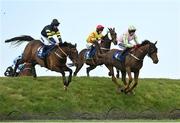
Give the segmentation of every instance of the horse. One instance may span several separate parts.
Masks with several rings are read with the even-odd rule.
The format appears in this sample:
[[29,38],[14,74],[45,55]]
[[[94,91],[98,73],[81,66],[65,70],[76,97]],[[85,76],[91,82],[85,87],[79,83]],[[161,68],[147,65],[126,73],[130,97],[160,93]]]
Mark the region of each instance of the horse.
[[[16,71],[18,65],[24,63],[24,62],[31,63],[32,63],[32,69],[33,77],[37,78],[35,67],[36,64],[38,64],[43,67],[45,67],[53,71],[59,72],[62,74],[62,78],[64,85],[64,89],[67,90],[67,88],[72,78],[72,70],[66,65],[67,57],[69,57],[72,62],[76,65],[78,56],[78,52],[76,48],[76,44],[74,45],[70,43],[65,42],[61,44],[55,45],[55,46],[44,59],[39,58],[37,55],[38,49],[44,46],[44,45],[40,40],[36,40],[30,36],[24,35],[22,36],[16,37],[6,40],[5,43],[11,42],[15,42],[15,44],[19,44],[25,41],[29,42],[26,46],[23,53],[22,59],[17,62],[15,66],[14,71]],[[65,70],[69,72],[68,80],[66,80],[65,74]]]
[[31,63],[23,63],[23,66],[22,70],[21,70],[17,73],[16,71],[16,74],[13,74],[14,70],[12,66],[9,66],[4,73],[5,76],[10,77],[23,76],[33,76],[32,70],[32,66]]
[[[90,66],[86,68],[87,77],[88,75],[89,77],[89,72],[94,69],[99,65],[101,65],[103,64],[99,62],[96,57],[97,56],[96,52],[93,58],[91,59],[87,59],[85,58],[85,54],[88,50],[89,49],[85,49],[81,50],[78,56],[78,60],[79,59],[77,64],[76,67],[74,74],[74,76],[76,76],[80,69],[83,67],[84,63],[85,63]],[[103,53],[105,53],[109,51],[111,46],[111,44],[113,41],[114,45],[117,45],[117,43],[116,39],[117,35],[115,31],[115,28],[108,28],[108,32],[107,33],[102,39],[100,45],[102,52]]]
[[[100,50],[102,49],[98,48],[97,52],[99,61],[106,65],[106,66],[109,70],[109,72],[112,77],[112,81],[116,84],[118,88],[118,93],[119,91],[123,91],[127,94],[129,92],[135,93],[132,90],[136,87],[138,83],[138,79],[140,70],[143,66],[143,61],[146,55],[148,55],[152,60],[154,64],[157,64],[159,60],[157,55],[158,49],[156,46],[157,42],[153,43],[148,40],[144,40],[139,46],[138,48],[132,48],[128,50],[127,50],[125,54],[127,54],[125,57],[124,61],[120,61],[113,58],[114,54],[120,50],[114,49],[111,50],[105,54],[101,54]],[[122,79],[123,82],[125,86],[124,89],[122,89],[120,84],[118,84],[116,79],[114,75],[114,72],[113,67],[121,71]],[[134,85],[133,83],[131,87],[130,86],[133,80],[131,73],[132,71],[134,74]],[[129,80],[127,83],[126,80],[126,72],[128,75]],[[96,45],[98,45],[97,42]]]

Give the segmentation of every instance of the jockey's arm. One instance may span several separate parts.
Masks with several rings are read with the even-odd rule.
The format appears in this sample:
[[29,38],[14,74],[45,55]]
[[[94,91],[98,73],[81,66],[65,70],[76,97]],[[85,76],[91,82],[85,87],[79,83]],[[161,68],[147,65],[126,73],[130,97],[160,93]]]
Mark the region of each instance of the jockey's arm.
[[93,33],[91,33],[88,38],[87,41],[87,42],[92,43],[96,41],[97,39]]
[[133,45],[129,43],[128,38],[128,36],[126,35],[123,36],[123,41],[126,48],[130,48],[134,46]]
[[59,43],[62,43],[62,39],[59,31],[58,32],[57,30],[56,35],[59,41]]
[[137,46],[139,44],[137,36],[135,34],[134,40]]
[[46,38],[48,38],[50,42],[48,43],[52,44],[55,44],[56,42],[54,38],[53,39],[53,35],[49,29],[47,29],[46,32],[48,37]]
[[51,38],[47,38],[50,40],[50,44],[56,44],[56,42],[54,38],[53,37],[49,37]]

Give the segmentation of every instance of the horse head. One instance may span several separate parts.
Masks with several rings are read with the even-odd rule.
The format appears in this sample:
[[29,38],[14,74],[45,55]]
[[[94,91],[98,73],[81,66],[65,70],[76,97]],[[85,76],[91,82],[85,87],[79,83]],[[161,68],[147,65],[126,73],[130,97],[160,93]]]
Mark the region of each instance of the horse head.
[[101,43],[101,47],[106,49],[109,50],[111,45],[111,42],[113,42],[115,46],[117,43],[117,39],[116,41],[117,35],[115,31],[115,28],[108,28],[108,31],[106,35],[102,38]]
[[108,33],[109,31],[108,36],[109,40],[112,40],[110,41],[114,43],[114,45],[117,45],[117,39],[116,41],[117,37],[117,33],[115,32],[115,28],[108,28]]
[[158,52],[158,48],[156,47],[157,41],[154,43],[151,42],[147,40],[143,41],[144,42],[140,45],[148,45],[147,51],[147,55],[153,60],[153,63],[157,64],[159,62],[157,52]]
[[68,51],[67,50],[67,54],[72,62],[73,62],[74,65],[76,65],[78,60],[78,52],[76,48],[77,46],[77,44],[74,45],[70,43],[64,42],[63,45],[67,47]]

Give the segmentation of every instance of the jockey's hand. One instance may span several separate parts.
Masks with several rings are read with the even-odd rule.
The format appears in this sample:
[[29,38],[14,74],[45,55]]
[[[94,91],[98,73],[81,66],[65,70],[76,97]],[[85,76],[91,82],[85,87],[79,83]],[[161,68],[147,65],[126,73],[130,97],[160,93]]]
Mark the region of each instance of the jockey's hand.
[[97,41],[102,40],[100,38],[96,38]]
[[138,45],[134,45],[133,48],[136,49],[140,47]]

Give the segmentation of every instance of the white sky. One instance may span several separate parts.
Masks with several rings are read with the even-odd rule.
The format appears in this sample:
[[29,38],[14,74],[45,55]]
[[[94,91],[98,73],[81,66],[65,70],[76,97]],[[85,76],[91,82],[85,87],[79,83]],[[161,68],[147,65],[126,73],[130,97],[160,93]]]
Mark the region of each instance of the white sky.
[[[127,30],[128,25],[134,25],[137,29],[137,34],[140,43],[143,39],[147,39],[153,42],[158,41],[157,45],[158,49],[159,62],[156,66],[149,57],[145,57],[144,65],[140,73],[141,78],[147,77],[158,78],[180,78],[180,4],[179,0],[109,0],[43,0],[0,0],[0,14],[1,18],[0,23],[0,76],[2,76],[6,68],[11,65],[14,58],[23,52],[26,43],[18,47],[14,47],[9,44],[3,43],[6,39],[21,35],[30,35],[39,40],[41,30],[45,25],[50,24],[53,18],[57,18],[61,23],[59,27],[63,40],[66,41],[78,44],[78,51],[85,48],[87,35],[94,30],[97,24],[101,24],[107,27],[115,27],[118,36]],[[107,76],[107,68],[99,66],[89,74],[93,76]],[[36,65],[38,76],[51,75],[59,75],[59,73],[49,71]],[[82,68],[78,75],[85,76],[86,74],[86,65]],[[115,49],[115,46],[111,47]]]

